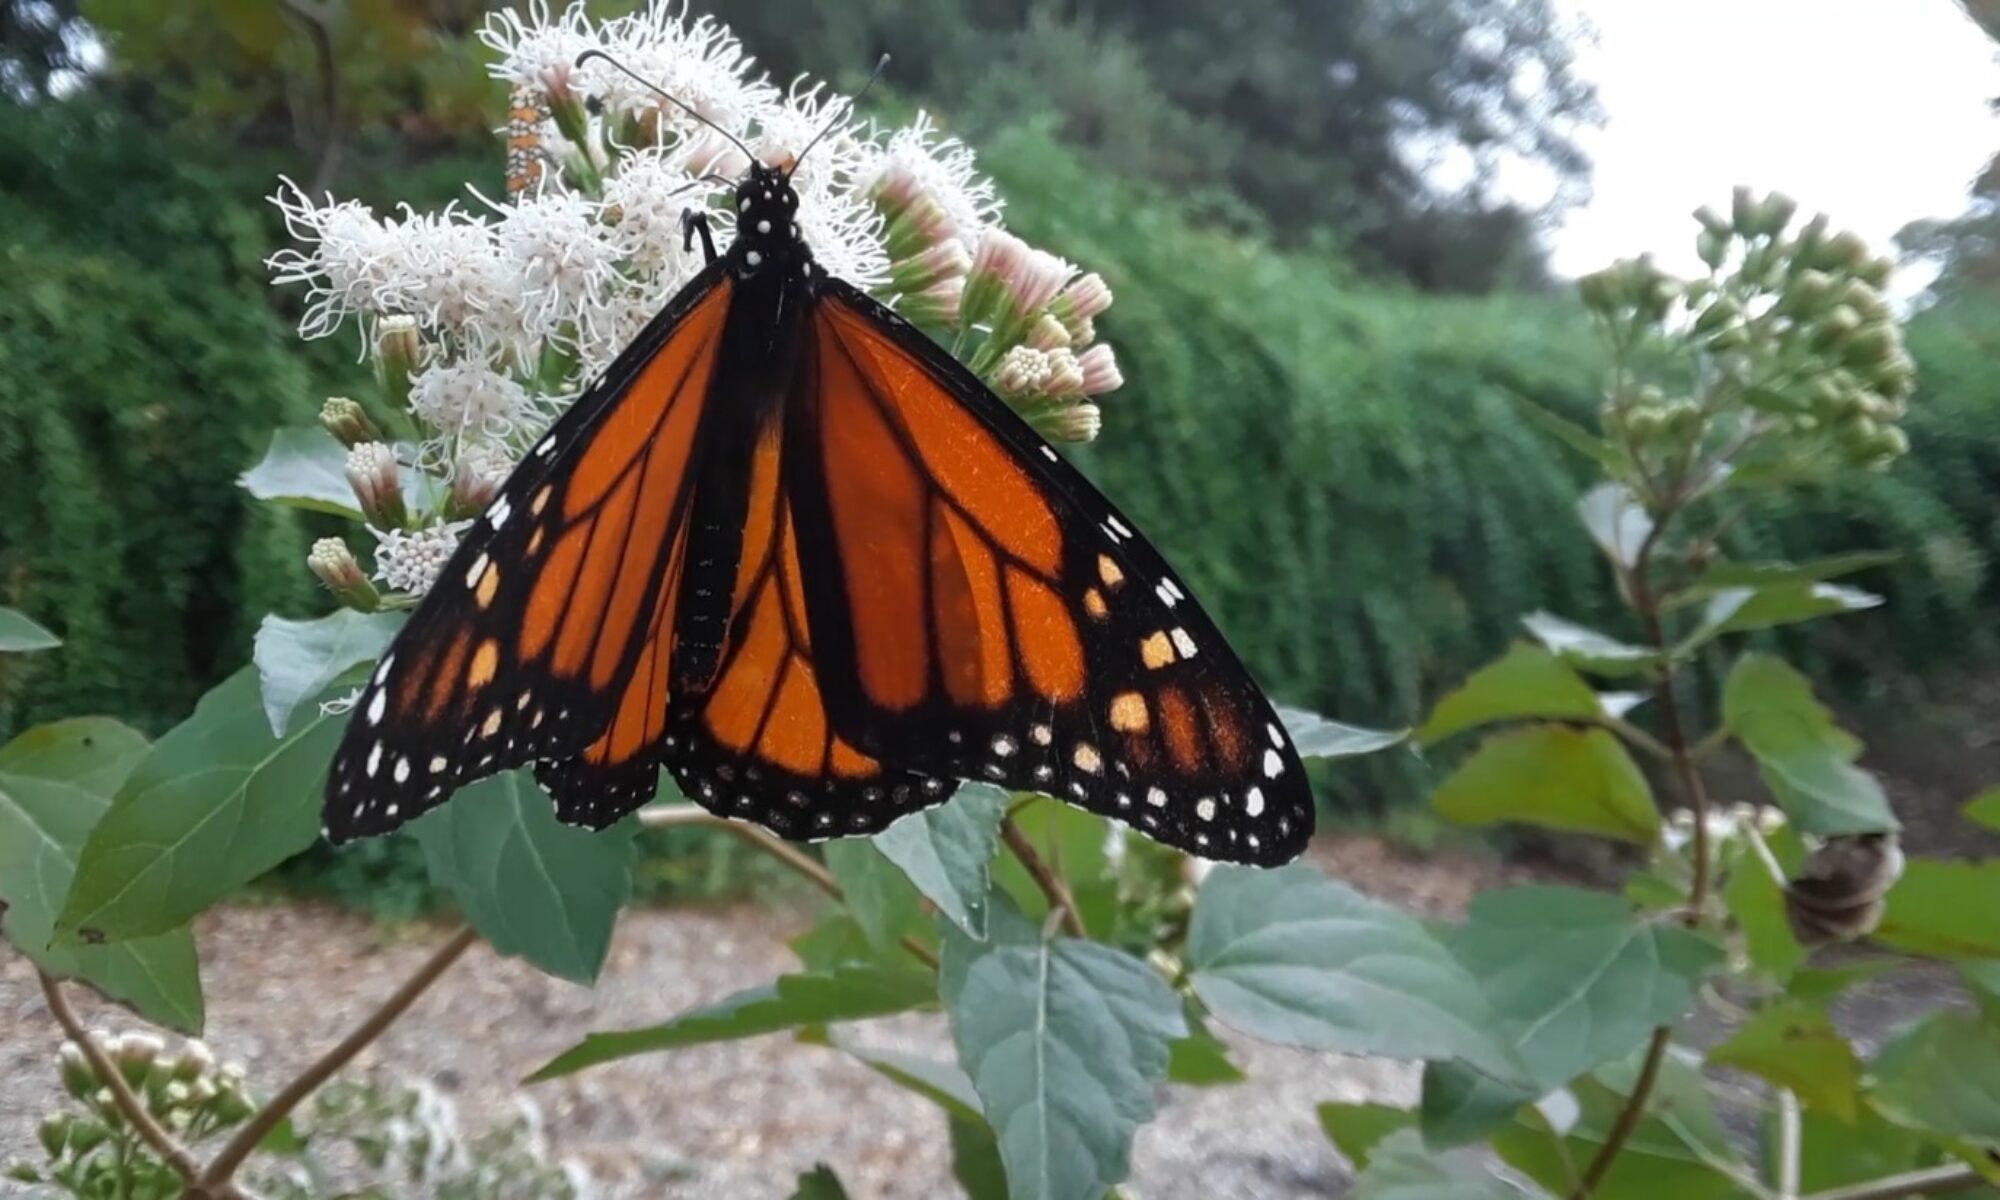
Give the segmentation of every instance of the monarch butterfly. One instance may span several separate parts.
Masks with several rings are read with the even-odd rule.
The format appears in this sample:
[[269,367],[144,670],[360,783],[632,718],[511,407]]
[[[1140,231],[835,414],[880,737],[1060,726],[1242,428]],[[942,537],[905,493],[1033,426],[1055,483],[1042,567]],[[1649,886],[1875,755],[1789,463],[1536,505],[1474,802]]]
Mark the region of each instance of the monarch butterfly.
[[736,239],[721,255],[697,220],[708,263],[531,450],[469,532],[364,687],[328,775],[324,824],[332,842],[386,832],[440,804],[460,785],[529,763],[565,822],[603,829],[653,798],[661,766],[702,806],[800,840],[866,834],[948,798],[961,778],[1052,794],[1203,857],[1272,865],[1296,857],[1313,831],[1312,795],[1295,749],[1269,701],[1158,553],[1092,485],[962,364],[896,313],[819,267],[799,234],[790,172],[749,157],[752,165],[734,191]]

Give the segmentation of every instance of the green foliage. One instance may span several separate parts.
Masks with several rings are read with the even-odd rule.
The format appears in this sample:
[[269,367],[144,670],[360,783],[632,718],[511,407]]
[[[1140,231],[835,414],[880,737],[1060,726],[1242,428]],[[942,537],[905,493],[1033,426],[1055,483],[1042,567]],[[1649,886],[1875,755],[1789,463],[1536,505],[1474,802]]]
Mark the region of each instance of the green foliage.
[[306,373],[256,286],[266,227],[251,195],[131,124],[87,108],[47,106],[32,112],[10,109],[0,125],[0,224],[7,285],[0,298],[0,526],[34,535],[0,539],[0,594],[65,640],[66,648],[0,671],[0,731],[79,711],[107,711],[154,730],[188,710],[199,693],[243,659],[258,613],[300,603],[311,583],[296,567],[304,546],[293,518],[250,504],[229,485],[271,425],[305,417]]
[[1487,825],[1510,820],[1570,832],[1591,833],[1648,845],[1658,836],[1659,816],[1646,778],[1621,742],[1606,730],[1547,725],[1516,729],[1490,737],[1437,791],[1434,803],[1441,814],[1464,825]]

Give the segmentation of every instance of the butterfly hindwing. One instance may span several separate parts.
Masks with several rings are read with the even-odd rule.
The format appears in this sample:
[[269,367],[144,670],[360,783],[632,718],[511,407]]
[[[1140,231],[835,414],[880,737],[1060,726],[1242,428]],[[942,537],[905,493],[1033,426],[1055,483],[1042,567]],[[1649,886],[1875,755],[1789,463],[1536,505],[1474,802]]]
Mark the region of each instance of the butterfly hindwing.
[[864,753],[913,769],[1044,792],[1130,823],[1151,836],[1207,857],[1256,862],[1286,862],[1301,850],[1314,825],[1310,789],[1295,751],[1269,702],[1155,549],[1030,427],[943,350],[884,307],[837,280],[826,282],[815,310],[804,382],[788,409],[786,483],[798,522],[810,634],[834,729]]
[[707,390],[733,287],[726,273],[714,267],[689,285],[530,452],[462,541],[362,691],[330,770],[325,825],[333,842],[386,831],[426,811],[472,780],[533,761],[560,814],[573,823],[604,826],[651,797],[666,714],[665,661],[671,645],[659,635],[672,611],[694,465],[701,456]]

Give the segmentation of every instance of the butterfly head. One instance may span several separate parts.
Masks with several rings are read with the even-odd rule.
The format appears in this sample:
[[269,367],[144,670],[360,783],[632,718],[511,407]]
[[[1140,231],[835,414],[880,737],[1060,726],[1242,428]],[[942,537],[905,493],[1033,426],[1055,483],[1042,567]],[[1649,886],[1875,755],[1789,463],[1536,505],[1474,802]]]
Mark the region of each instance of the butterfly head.
[[749,173],[737,187],[735,198],[737,238],[731,252],[737,259],[739,271],[755,271],[772,262],[805,262],[811,257],[802,240],[797,223],[798,195],[785,172],[760,162],[753,165]]

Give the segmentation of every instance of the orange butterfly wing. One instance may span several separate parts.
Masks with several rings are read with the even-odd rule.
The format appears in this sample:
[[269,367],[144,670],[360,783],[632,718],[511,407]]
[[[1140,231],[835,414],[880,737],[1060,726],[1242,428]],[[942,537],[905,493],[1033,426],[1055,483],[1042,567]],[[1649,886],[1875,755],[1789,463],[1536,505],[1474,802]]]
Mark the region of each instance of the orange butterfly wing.
[[335,843],[389,830],[435,806],[466,782],[532,761],[565,821],[599,827],[611,823],[655,794],[658,749],[668,720],[667,667],[688,531],[686,516],[707,428],[707,398],[734,286],[718,264],[691,283],[537,445],[461,543],[361,693],[329,773],[326,832]]

